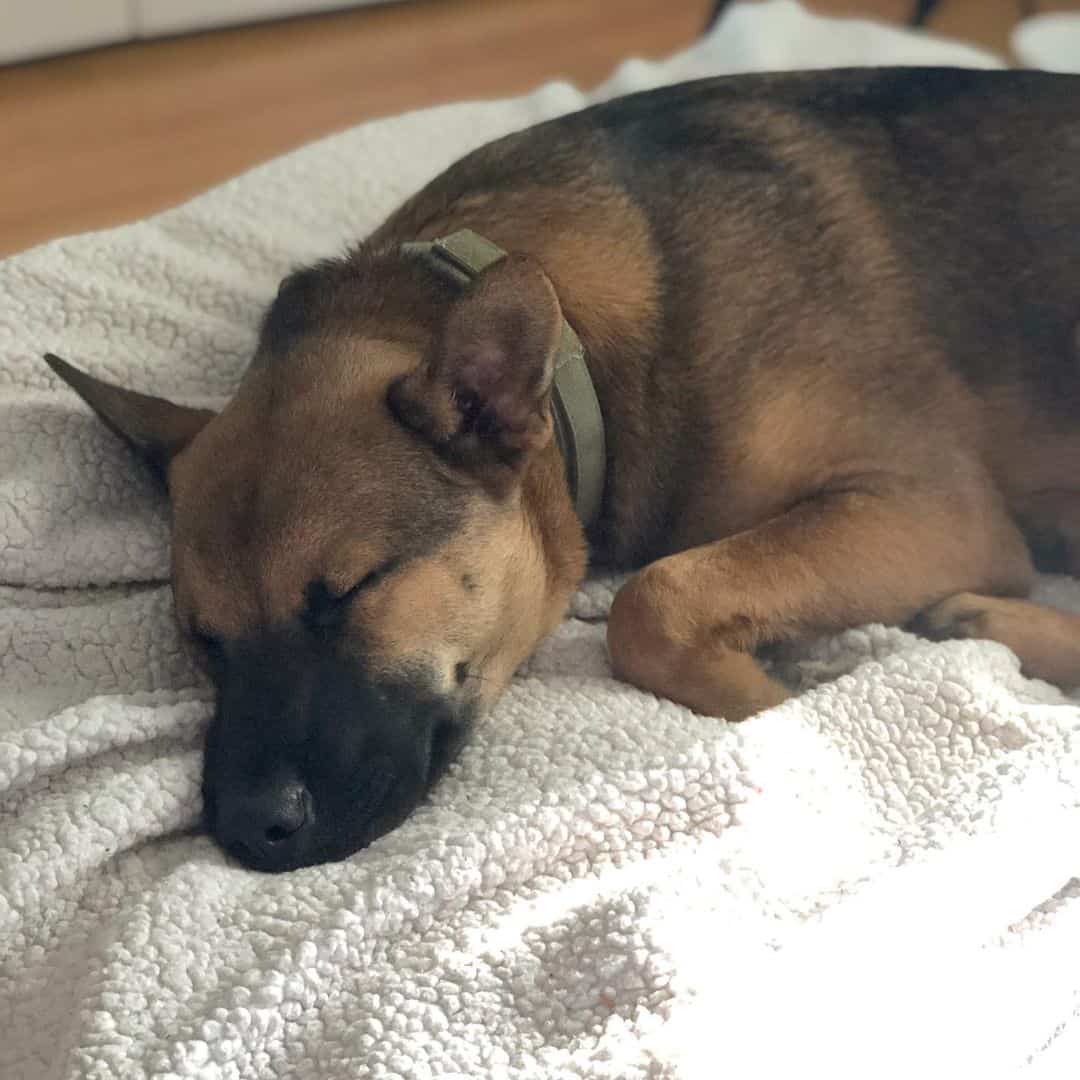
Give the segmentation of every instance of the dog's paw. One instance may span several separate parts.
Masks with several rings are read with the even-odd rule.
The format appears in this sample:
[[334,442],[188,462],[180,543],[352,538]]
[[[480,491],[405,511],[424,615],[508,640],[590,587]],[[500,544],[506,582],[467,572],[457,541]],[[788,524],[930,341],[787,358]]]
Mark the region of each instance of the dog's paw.
[[994,599],[972,593],[959,593],[944,600],[923,611],[912,621],[911,628],[920,635],[935,640],[996,638],[993,628],[995,618]]

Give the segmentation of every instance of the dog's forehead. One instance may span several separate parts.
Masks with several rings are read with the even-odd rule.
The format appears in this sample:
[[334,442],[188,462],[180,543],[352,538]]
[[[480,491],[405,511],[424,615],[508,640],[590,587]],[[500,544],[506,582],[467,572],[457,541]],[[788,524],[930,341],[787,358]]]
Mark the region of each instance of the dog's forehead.
[[470,499],[436,464],[430,449],[395,420],[386,403],[386,387],[407,364],[391,354],[353,356],[359,369],[344,376],[339,358],[323,357],[330,371],[256,371],[224,410],[177,459],[170,475],[174,520],[174,553],[178,574],[218,581],[214,591],[248,589],[269,581],[291,597],[299,596],[307,582],[324,578],[342,586],[369,561],[414,554],[445,542],[459,530]]

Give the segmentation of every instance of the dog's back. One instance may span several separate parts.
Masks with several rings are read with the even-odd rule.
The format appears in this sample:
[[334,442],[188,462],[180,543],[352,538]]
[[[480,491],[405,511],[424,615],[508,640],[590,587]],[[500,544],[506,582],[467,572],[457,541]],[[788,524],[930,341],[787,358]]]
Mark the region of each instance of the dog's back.
[[[748,526],[814,489],[825,475],[876,455],[919,473],[935,472],[955,444],[964,455],[974,445],[1021,517],[1032,492],[1068,485],[1080,469],[1080,362],[1076,334],[1080,308],[1080,78],[1029,72],[884,69],[739,76],[688,83],[618,99],[511,136],[467,156],[400,210],[373,239],[396,243],[467,222],[508,247],[537,253],[559,287],[560,297],[585,338],[606,412],[617,414],[615,458],[635,479],[619,486],[617,554],[633,562]],[[633,459],[647,445],[648,468]]]
[[[798,267],[832,293],[874,234],[890,248],[889,266],[864,262],[862,271],[903,274],[934,338],[946,344],[950,362],[976,385],[999,383],[1003,377],[1033,378],[1053,406],[1063,406],[1062,391],[1077,392],[1076,327],[1080,304],[1080,78],[1025,71],[890,70],[738,76],[676,86],[612,102],[573,119],[572,124],[592,122],[611,134],[622,168],[620,178],[648,210],[657,234],[671,233],[670,255],[675,263],[692,256],[735,215],[753,223],[746,239],[762,241],[768,228],[788,234]],[[722,254],[741,274],[750,270],[757,254],[747,247]],[[680,276],[680,288],[693,283],[693,275]]]

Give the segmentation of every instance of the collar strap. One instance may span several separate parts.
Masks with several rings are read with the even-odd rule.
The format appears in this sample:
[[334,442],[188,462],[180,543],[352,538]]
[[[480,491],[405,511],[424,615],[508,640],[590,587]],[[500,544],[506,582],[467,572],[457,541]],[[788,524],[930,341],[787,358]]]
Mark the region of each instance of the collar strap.
[[[556,440],[563,457],[569,487],[578,516],[587,529],[594,525],[600,513],[606,474],[606,449],[603,419],[593,383],[586,364],[584,348],[579,337],[564,318],[562,322],[561,339],[555,358],[552,394],[552,410]],[[431,242],[414,242],[401,245],[404,252],[421,258],[435,271],[465,287],[489,266],[505,257],[506,252],[471,230],[463,229]]]

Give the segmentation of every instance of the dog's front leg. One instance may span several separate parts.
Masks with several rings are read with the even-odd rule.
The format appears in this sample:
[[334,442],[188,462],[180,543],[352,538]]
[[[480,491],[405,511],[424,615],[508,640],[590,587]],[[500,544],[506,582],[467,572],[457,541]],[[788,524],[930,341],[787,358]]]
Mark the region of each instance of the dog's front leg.
[[739,534],[662,559],[644,568],[618,593],[609,618],[608,645],[615,673],[626,681],[707,714],[737,720],[782,702],[790,693],[759,666],[752,653],[762,645],[873,622],[904,624],[929,604],[965,589],[996,594],[1023,594],[1033,573],[1025,543],[992,489],[947,493],[878,481],[805,500],[786,513]]

